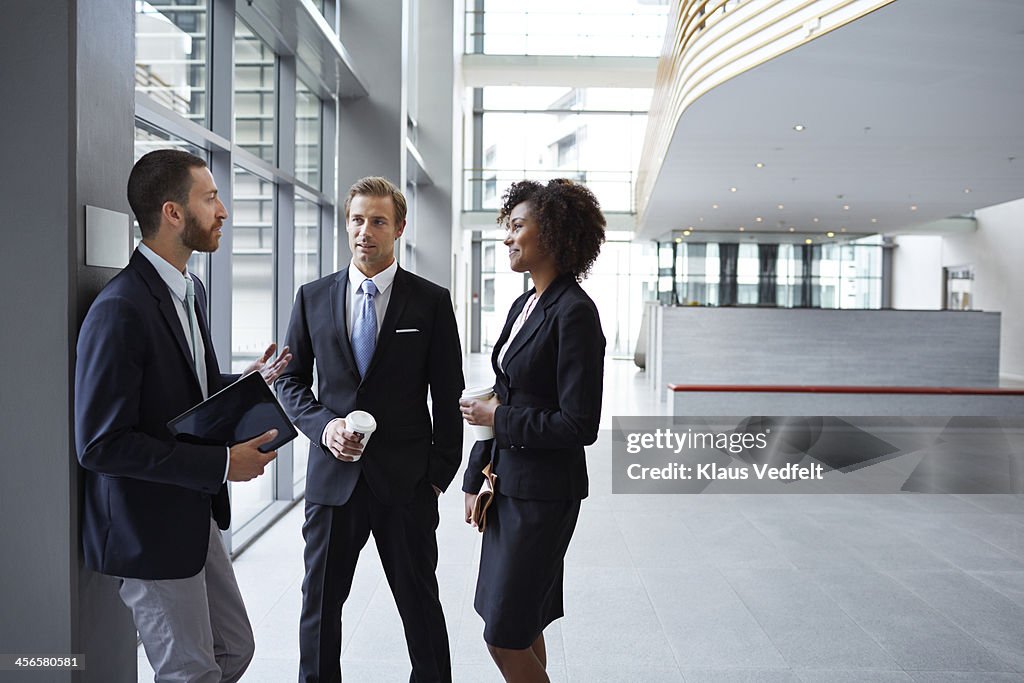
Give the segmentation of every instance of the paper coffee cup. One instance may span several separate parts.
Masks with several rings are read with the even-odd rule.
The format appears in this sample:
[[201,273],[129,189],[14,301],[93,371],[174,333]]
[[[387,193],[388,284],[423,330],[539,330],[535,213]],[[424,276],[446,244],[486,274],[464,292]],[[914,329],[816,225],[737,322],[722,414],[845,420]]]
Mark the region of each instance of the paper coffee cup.
[[[463,400],[480,399],[485,400],[494,395],[494,391],[493,386],[483,386],[479,387],[471,387],[464,390],[461,397]],[[473,440],[486,440],[494,438],[494,432],[493,427],[481,425],[468,425]]]
[[[345,421],[348,431],[362,435],[361,443],[365,449],[368,442],[377,425],[374,417],[366,411],[356,410],[351,412],[346,416]],[[353,460],[358,460],[361,456],[361,452],[359,456],[354,456]]]

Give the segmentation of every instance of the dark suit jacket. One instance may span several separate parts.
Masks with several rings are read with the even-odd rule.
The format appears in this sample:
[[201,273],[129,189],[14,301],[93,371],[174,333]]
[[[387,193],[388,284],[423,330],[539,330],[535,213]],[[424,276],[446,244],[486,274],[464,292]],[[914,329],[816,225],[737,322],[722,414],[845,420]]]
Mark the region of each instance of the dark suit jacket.
[[596,441],[600,420],[603,384],[604,338],[596,306],[571,275],[561,275],[544,291],[519,334],[512,340],[504,358],[504,370],[497,364],[498,352],[508,339],[512,328],[533,290],[514,302],[491,358],[496,377],[495,392],[501,403],[495,414],[495,439],[475,443],[462,484],[464,492],[477,493],[483,481],[481,471],[493,454],[498,481],[497,490],[507,496],[524,499],[547,500],[583,499],[589,494],[584,447]]
[[[224,478],[226,449],[222,446],[201,446],[176,442],[165,423],[202,400],[201,389],[191,364],[191,355],[170,290],[146,257],[136,250],[129,263],[98,295],[85,319],[78,338],[75,389],[75,425],[78,459],[85,470],[82,539],[86,565],[97,571],[116,576],[149,579],[167,579],[192,577],[204,567],[208,544],[211,510],[223,530],[230,524],[230,511]],[[220,375],[207,324],[205,289],[195,276],[198,320],[206,350],[208,390],[211,395],[237,376]]]
[[[445,490],[460,465],[463,429],[458,402],[463,387],[462,356],[456,321],[447,290],[398,267],[373,357],[363,380],[358,373],[347,328],[348,272],[347,268],[301,287],[295,301],[286,341],[294,357],[276,384],[280,401],[291,419],[310,441],[305,498],[311,503],[340,506],[347,501],[362,473],[376,498],[387,505],[411,501],[417,484],[425,480]],[[373,415],[378,425],[358,462],[338,461],[320,441],[327,423],[358,408]],[[318,379],[316,397],[312,392],[314,363]],[[428,386],[432,402],[433,422],[427,404]]]

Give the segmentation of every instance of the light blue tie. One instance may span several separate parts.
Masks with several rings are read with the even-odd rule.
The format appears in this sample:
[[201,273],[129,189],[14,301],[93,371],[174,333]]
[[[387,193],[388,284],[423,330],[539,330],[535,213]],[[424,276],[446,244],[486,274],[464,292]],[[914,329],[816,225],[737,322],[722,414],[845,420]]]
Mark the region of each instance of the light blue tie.
[[185,304],[190,336],[189,342],[192,353],[193,366],[200,384],[204,398],[207,396],[207,376],[205,364],[205,360],[200,352],[199,343],[201,337],[195,313],[195,295],[194,282],[191,276],[186,276],[186,291]]
[[353,325],[352,343],[353,351],[360,376],[364,378],[374,352],[377,335],[377,323],[374,298],[378,291],[372,280],[366,278],[361,286],[361,290],[364,294],[362,304]]

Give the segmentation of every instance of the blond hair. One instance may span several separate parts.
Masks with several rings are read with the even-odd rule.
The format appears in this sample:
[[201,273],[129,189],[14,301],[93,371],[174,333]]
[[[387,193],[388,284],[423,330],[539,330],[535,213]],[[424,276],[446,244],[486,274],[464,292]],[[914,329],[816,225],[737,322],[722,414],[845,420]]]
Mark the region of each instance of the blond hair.
[[351,201],[357,195],[380,197],[390,197],[393,203],[396,225],[400,224],[405,221],[407,212],[407,202],[401,191],[389,179],[379,176],[370,176],[359,179],[349,188],[348,195],[345,201],[344,208],[346,221],[348,220]]

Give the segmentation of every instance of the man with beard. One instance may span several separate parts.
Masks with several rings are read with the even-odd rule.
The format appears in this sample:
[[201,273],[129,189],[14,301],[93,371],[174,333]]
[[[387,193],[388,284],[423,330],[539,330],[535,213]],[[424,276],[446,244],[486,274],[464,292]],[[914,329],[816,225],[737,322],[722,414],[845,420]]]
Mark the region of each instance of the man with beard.
[[[186,270],[191,253],[216,251],[227,214],[205,160],[180,150],[157,150],[142,157],[135,165],[128,181],[128,198],[144,238],[128,264],[99,294],[85,318],[78,341],[75,392],[76,447],[84,473],[82,540],[86,566],[120,579],[120,596],[132,613],[157,681],[219,682],[240,680],[254,652],[252,629],[220,534],[231,522],[226,481],[247,481],[260,475],[277,454],[257,449],[276,438],[276,429],[233,447],[197,445],[175,441],[165,423],[238,378],[220,373],[208,327],[205,290],[198,278]],[[286,348],[272,361],[276,345],[272,344],[245,372],[259,371],[267,382],[273,382],[291,359]]]

